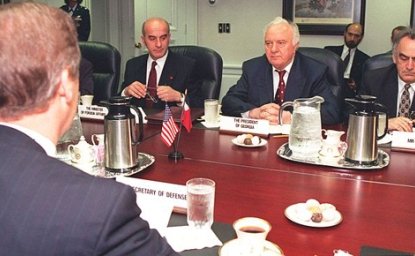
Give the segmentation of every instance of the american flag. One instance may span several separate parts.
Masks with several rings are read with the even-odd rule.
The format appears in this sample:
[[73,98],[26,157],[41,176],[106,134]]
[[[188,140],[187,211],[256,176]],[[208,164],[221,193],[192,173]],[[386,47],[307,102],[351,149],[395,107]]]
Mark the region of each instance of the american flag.
[[174,121],[171,111],[169,107],[166,102],[165,107],[164,116],[162,128],[161,133],[161,138],[164,143],[168,146],[170,147],[174,141],[176,136],[178,132],[178,128]]

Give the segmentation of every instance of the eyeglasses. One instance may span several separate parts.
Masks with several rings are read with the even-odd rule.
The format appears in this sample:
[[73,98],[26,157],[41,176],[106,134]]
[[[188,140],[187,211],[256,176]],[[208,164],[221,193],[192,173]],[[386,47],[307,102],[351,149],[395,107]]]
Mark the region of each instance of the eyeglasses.
[[156,103],[159,101],[154,97],[147,91],[146,94],[150,100],[154,102],[155,103]]

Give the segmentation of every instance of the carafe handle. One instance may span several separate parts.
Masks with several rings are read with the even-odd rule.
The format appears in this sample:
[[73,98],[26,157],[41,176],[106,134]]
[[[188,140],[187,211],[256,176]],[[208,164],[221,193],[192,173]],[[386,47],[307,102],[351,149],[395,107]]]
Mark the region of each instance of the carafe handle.
[[284,102],[281,106],[279,110],[279,120],[278,118],[279,125],[282,125],[283,124],[282,121],[283,110],[287,107],[290,106],[292,107],[293,106],[293,102],[291,101],[286,101],[288,102]]
[[131,134],[132,139],[133,138],[137,138],[138,137],[137,141],[132,141],[133,145],[136,145],[143,141],[143,118],[141,112],[136,106],[132,105],[127,105],[136,112],[138,116],[139,122],[138,121],[139,131],[139,136],[133,136],[133,134]]
[[378,108],[382,110],[380,111],[378,111],[377,114],[377,129],[379,129],[379,114],[385,114],[385,127],[382,135],[377,137],[378,140],[381,139],[387,134],[388,130],[388,119],[387,108],[383,105],[379,103],[375,103],[377,109]]

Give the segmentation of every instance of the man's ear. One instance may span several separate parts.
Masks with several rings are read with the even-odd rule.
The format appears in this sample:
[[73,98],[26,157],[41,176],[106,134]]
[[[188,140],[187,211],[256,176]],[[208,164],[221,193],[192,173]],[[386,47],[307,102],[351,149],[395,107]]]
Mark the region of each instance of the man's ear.
[[71,79],[71,78],[67,69],[65,69],[61,74],[61,78],[60,80],[58,92],[59,96],[67,102],[69,103],[72,102],[72,101],[74,97],[78,97],[78,90],[77,83],[79,83],[78,80]]

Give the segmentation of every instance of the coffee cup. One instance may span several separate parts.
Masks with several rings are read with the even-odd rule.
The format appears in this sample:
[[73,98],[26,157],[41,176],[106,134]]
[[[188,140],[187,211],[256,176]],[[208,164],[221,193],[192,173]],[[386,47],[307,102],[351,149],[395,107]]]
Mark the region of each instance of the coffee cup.
[[93,101],[93,97],[95,96],[91,95],[82,95],[81,97],[80,95],[82,105],[87,106],[91,106]]
[[268,234],[271,229],[271,226],[269,222],[260,218],[254,217],[245,217],[234,221],[233,226],[238,238],[241,242],[241,255],[252,256],[259,256],[263,254],[266,238]]

